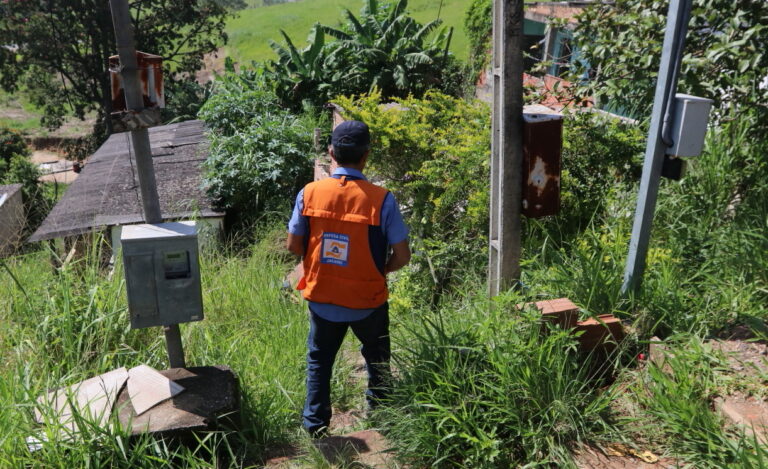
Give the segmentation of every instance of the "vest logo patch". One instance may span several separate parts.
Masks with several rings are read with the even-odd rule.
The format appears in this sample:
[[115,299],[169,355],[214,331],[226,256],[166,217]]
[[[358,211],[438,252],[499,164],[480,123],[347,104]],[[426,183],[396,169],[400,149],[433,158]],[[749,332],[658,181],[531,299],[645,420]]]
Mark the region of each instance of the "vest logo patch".
[[332,264],[342,266],[347,266],[348,262],[349,244],[349,236],[342,234],[329,232],[325,232],[323,235],[322,248],[321,263],[328,264]]

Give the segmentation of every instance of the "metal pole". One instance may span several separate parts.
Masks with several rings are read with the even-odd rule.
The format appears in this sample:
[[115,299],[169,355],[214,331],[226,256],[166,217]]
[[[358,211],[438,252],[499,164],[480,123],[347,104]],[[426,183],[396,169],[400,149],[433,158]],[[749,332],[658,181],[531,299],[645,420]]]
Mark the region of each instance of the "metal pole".
[[[127,0],[110,0],[110,4],[118,52],[120,59],[122,77],[126,100],[127,108],[132,111],[139,112],[143,110],[143,95],[138,75],[138,69],[134,39],[134,32]],[[147,128],[131,131],[131,140],[136,162],[143,211],[145,222],[150,224],[161,223],[163,219],[161,213],[152,158],[150,142]],[[171,368],[182,368],[186,366],[180,332],[178,323],[164,327],[168,355]]]
[[523,0],[493,0],[493,100],[491,178],[490,237],[489,256],[489,292],[492,296],[518,283],[520,278],[522,181],[523,137],[523,82]]
[[691,0],[671,0],[667,20],[660,67],[655,95],[635,216],[622,289],[622,293],[638,289],[642,282],[660,180],[664,156],[668,147],[664,137],[665,132],[664,125],[669,123],[674,110],[674,96],[691,8]]

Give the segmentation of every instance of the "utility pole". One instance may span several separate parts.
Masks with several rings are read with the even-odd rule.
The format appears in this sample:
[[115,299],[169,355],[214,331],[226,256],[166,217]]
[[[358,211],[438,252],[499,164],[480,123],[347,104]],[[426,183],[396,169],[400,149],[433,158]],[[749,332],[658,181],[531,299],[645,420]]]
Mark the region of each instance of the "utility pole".
[[680,66],[682,58],[690,15],[692,0],[671,0],[669,9],[653,107],[637,204],[622,288],[622,293],[638,289],[641,284],[645,266],[664,158],[667,149],[671,144],[669,133],[674,114],[675,96]]
[[492,119],[490,237],[489,256],[489,292],[491,296],[518,284],[520,278],[522,187],[523,135],[523,21],[524,15],[523,0],[493,0],[493,98]]
[[[144,102],[141,84],[139,80],[133,27],[127,0],[110,0],[110,4],[118,52],[120,60],[120,68],[125,94],[128,112],[140,113],[144,108]],[[131,141],[136,162],[144,218],[146,223],[154,224],[163,222],[157,189],[148,130],[144,127],[131,131]],[[164,327],[167,349],[171,368],[182,368],[186,367],[179,325],[173,324]]]

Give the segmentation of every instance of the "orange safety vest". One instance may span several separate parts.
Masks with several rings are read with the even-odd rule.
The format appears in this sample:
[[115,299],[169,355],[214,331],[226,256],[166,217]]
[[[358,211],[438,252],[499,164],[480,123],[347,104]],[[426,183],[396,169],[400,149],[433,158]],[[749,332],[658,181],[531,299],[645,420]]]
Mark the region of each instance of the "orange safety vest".
[[[303,264],[304,276],[297,287],[307,300],[320,303],[328,303],[355,309],[369,309],[381,306],[388,298],[386,280],[383,270],[383,260],[386,252],[374,253],[372,249],[386,249],[386,242],[381,246],[372,246],[370,231],[377,230],[381,233],[381,208],[388,191],[364,180],[348,179],[344,175],[340,179],[328,178],[308,184],[304,189],[302,215],[309,217],[309,231]],[[375,258],[379,259],[378,267]]]

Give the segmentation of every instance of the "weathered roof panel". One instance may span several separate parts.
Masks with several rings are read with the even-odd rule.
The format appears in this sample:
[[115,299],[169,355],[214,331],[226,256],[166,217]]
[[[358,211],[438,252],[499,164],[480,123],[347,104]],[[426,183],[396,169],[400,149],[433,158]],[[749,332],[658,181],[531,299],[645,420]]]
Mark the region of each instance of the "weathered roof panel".
[[[96,229],[119,224],[139,223],[143,221],[136,167],[131,141],[128,133],[119,133],[111,136],[89,159],[78,179],[74,181],[43,223],[28,241],[32,242],[81,234]],[[223,213],[216,211],[212,202],[202,188],[201,164],[208,154],[208,145],[203,121],[195,120],[151,128],[149,133],[159,197],[164,220],[193,217],[221,217]]]

